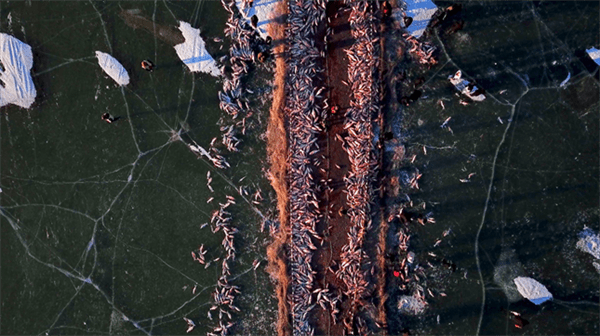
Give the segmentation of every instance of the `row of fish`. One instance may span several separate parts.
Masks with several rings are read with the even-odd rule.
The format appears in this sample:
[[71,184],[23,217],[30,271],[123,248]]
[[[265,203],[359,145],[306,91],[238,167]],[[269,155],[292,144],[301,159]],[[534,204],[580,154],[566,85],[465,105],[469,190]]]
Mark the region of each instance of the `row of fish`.
[[[366,263],[367,255],[362,249],[366,232],[371,226],[371,215],[370,208],[374,170],[377,165],[374,149],[374,139],[373,120],[378,111],[379,94],[378,83],[376,78],[379,62],[377,43],[376,19],[373,14],[372,2],[366,1],[348,1],[351,9],[349,20],[354,43],[346,52],[349,61],[348,68],[348,82],[351,87],[352,95],[344,126],[348,133],[344,140],[344,148],[348,155],[350,163],[348,174],[344,179],[346,183],[348,212],[350,223],[347,243],[342,249],[340,266],[336,273],[339,278],[344,282],[346,289],[345,293],[351,301],[350,317],[345,322],[346,329],[349,333],[353,333],[354,314],[357,310],[361,300],[366,292],[368,283],[365,272],[361,268]],[[359,331],[366,328],[364,320],[356,318],[356,326]]]
[[[217,286],[212,294],[214,304],[208,312],[208,318],[212,320],[211,312],[218,310],[219,321],[219,325],[214,327],[212,335],[208,332],[208,336],[219,335],[224,336],[228,334],[229,330],[234,324],[232,320],[231,312],[238,312],[241,310],[234,305],[235,294],[241,293],[239,287],[229,283],[228,278],[230,274],[230,263],[235,260],[234,234],[237,233],[237,229],[230,226],[231,220],[231,213],[225,210],[230,205],[235,203],[234,197],[230,196],[226,196],[227,200],[225,203],[219,203],[219,210],[215,210],[211,217],[211,228],[214,233],[221,231],[225,234],[222,241],[222,245],[226,253],[226,257],[222,259],[221,275],[217,282]],[[225,322],[225,316],[230,320]]]
[[[222,143],[228,151],[235,152],[239,151],[238,146],[241,141],[237,136],[238,132],[236,126],[242,126],[242,135],[246,130],[246,118],[252,115],[249,106],[248,101],[243,99],[244,88],[242,86],[242,79],[249,71],[248,63],[254,59],[252,47],[259,35],[244,21],[236,6],[234,1],[221,0],[223,7],[228,11],[229,17],[226,23],[225,35],[231,39],[229,54],[229,59],[231,66],[231,76],[224,78],[222,91],[218,93],[220,104],[220,109],[234,120],[242,114],[242,122],[221,126],[222,137]],[[221,274],[212,296],[214,303],[207,313],[208,319],[213,320],[212,314],[218,313],[219,323],[206,336],[227,335],[234,324],[231,313],[241,312],[239,308],[234,305],[235,295],[241,293],[239,287],[229,283],[230,265],[235,260],[236,250],[234,244],[234,235],[238,230],[231,226],[231,213],[226,210],[230,205],[235,204],[235,197],[227,195],[225,203],[219,203],[219,210],[214,211],[211,217],[211,227],[213,234],[222,231],[224,236],[221,244],[226,254],[221,263]],[[215,146],[216,138],[211,141],[210,149],[213,164],[219,168],[228,168],[229,164],[219,153]],[[212,192],[210,172],[207,176],[207,185]],[[225,62],[227,57],[223,56],[220,61]],[[220,70],[225,74],[225,65]],[[240,192],[243,196],[242,190],[240,187]],[[213,200],[212,196],[209,201]]]
[[289,11],[287,32],[288,52],[287,65],[288,71],[285,85],[287,94],[285,112],[288,119],[289,139],[289,155],[288,159],[290,184],[289,189],[291,236],[289,259],[291,278],[291,295],[288,300],[292,311],[292,326],[294,335],[311,335],[315,333],[308,321],[308,314],[315,304],[311,305],[314,272],[311,265],[312,251],[316,249],[312,239],[321,240],[315,229],[319,216],[319,206],[313,181],[313,172],[311,166],[315,164],[312,158],[318,151],[317,134],[323,131],[321,124],[326,103],[321,96],[322,89],[315,84],[316,76],[323,71],[321,53],[315,45],[315,35],[319,26],[325,18],[325,0],[288,1]]

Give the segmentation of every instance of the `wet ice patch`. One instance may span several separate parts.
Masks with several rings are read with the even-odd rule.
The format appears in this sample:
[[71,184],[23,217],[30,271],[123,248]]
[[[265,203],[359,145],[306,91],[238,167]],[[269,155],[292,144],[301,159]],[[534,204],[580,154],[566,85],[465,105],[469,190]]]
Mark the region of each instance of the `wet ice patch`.
[[589,48],[591,49],[587,49],[586,51],[590,57],[595,62],[599,65],[600,65],[600,50],[599,50],[595,48]]
[[29,108],[34,102],[36,95],[36,91],[30,73],[33,63],[32,51],[30,46],[11,36],[3,33],[0,33],[0,94],[0,106],[12,104],[25,108]]
[[591,229],[585,226],[583,230],[579,234],[579,239],[576,245],[578,249],[584,252],[591,254],[595,259],[600,259],[600,236]]
[[127,72],[120,62],[110,55],[106,53],[100,51],[96,51],[96,55],[98,59],[98,63],[105,73],[109,76],[116,82],[120,85],[125,85],[129,84],[130,77]]
[[220,76],[221,72],[212,56],[206,51],[204,40],[201,38],[199,29],[194,28],[188,23],[181,21],[180,22],[179,30],[182,32],[185,42],[174,46],[175,49],[178,56],[188,67],[192,72],[204,72],[216,77]]
[[236,0],[235,2],[237,7],[245,19],[249,23],[252,16],[256,15],[258,19],[257,28],[259,35],[264,39],[268,36],[267,31],[267,26],[273,19],[272,15],[275,13],[275,8],[281,0],[254,0],[251,7],[245,7],[244,5],[245,1],[241,0]]
[[552,294],[548,290],[546,287],[534,279],[527,277],[518,277],[514,279],[517,289],[521,295],[533,303],[538,305],[553,298]]

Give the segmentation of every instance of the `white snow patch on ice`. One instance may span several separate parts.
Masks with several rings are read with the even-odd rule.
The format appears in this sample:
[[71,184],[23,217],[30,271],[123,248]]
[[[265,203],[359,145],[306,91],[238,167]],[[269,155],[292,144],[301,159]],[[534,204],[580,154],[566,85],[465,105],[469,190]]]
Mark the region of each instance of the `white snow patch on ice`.
[[462,71],[458,70],[454,76],[449,76],[449,80],[455,87],[458,90],[474,101],[482,101],[486,98],[484,94],[474,95],[474,94],[478,89],[475,85],[469,92],[468,86],[470,83],[466,80],[462,78]]
[[538,305],[548,300],[551,300],[553,297],[546,287],[537,281],[531,278],[527,277],[518,277],[514,279],[517,289],[521,295],[535,304]]
[[110,55],[106,53],[100,51],[96,51],[96,55],[98,59],[98,63],[105,73],[107,74],[120,85],[125,85],[129,84],[130,77],[127,72],[120,62]]
[[591,58],[599,65],[600,65],[600,50],[599,50],[595,48],[589,48],[591,49],[587,49],[586,51]]
[[204,40],[201,38],[199,29],[194,28],[188,23],[181,21],[179,28],[185,38],[185,42],[174,46],[175,49],[178,56],[188,67],[192,72],[202,72],[210,74],[216,77],[220,76],[221,72],[212,56],[206,51]]
[[256,15],[258,19],[257,27],[259,35],[264,39],[268,36],[267,29],[268,24],[273,21],[273,15],[275,12],[275,8],[280,0],[254,0],[252,7],[246,8],[243,7],[243,0],[236,0],[235,2],[237,7],[242,14],[242,15],[246,20],[249,24],[252,16]]
[[33,63],[32,51],[30,46],[11,36],[6,34],[0,33],[0,62],[2,66],[0,69],[0,80],[2,84],[0,87],[0,106],[12,104],[25,108],[29,108],[34,102],[36,95],[36,91],[30,73]]
[[571,77],[571,75],[569,71],[567,78],[561,82],[560,87],[564,87],[570,79]]
[[406,29],[411,35],[417,38],[423,34],[431,18],[438,8],[431,0],[406,0],[404,11],[392,11],[395,20],[402,22],[404,16],[412,17],[413,21],[410,26]]

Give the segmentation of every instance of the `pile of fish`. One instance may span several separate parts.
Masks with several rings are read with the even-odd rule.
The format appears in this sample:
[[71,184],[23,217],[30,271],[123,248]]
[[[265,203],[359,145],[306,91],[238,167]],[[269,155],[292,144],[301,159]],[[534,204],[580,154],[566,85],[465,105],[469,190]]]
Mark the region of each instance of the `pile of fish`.
[[324,131],[319,124],[323,117],[325,102],[319,94],[324,88],[318,88],[314,81],[317,74],[323,70],[322,63],[317,60],[321,57],[319,49],[315,46],[315,32],[325,18],[325,0],[305,0],[303,1],[289,1],[289,11],[287,33],[288,50],[286,88],[287,95],[285,107],[285,113],[288,119],[289,135],[289,184],[291,238],[289,254],[289,261],[291,273],[291,294],[289,301],[292,311],[294,335],[309,335],[314,333],[314,329],[309,325],[307,315],[313,307],[311,301],[314,271],[311,266],[312,250],[316,249],[312,239],[321,239],[314,229],[319,217],[319,206],[313,181],[313,172],[311,167],[314,163],[311,157],[318,152],[317,133]]
[[416,57],[420,64],[431,66],[436,65],[437,61],[433,55],[436,50],[434,46],[427,42],[422,42],[413,36],[407,33],[404,33],[403,36],[406,40],[410,46],[409,51],[412,55]]
[[[234,126],[239,126],[242,128],[241,133],[245,135],[246,129],[246,119],[252,115],[247,99],[244,99],[244,92],[249,91],[242,86],[242,80],[249,72],[251,62],[255,61],[255,55],[254,51],[260,42],[260,38],[256,30],[249,25],[243,18],[236,6],[234,1],[221,0],[223,7],[228,11],[229,17],[226,23],[225,35],[231,39],[231,44],[229,52],[229,62],[231,66],[231,75],[225,77],[223,83],[223,89],[218,93],[220,104],[220,109],[234,120],[241,116],[242,120],[235,123],[235,125],[226,125],[220,128],[224,132],[223,137],[223,143],[229,151],[238,152],[238,145],[242,141],[234,137]],[[225,73],[226,67],[222,64],[220,72]],[[220,59],[224,61],[228,58],[224,56]]]
[[377,163],[374,151],[374,133],[372,121],[379,110],[379,93],[376,73],[379,64],[375,20],[372,10],[372,4],[367,1],[351,1],[350,25],[355,42],[346,52],[349,60],[348,69],[348,82],[352,89],[351,105],[347,112],[344,127],[348,132],[345,149],[350,161],[350,168],[345,180],[348,192],[347,196],[348,212],[351,225],[348,233],[349,239],[347,244],[342,248],[341,265],[337,272],[337,276],[344,281],[346,288],[345,294],[352,300],[352,314],[356,311],[357,305],[367,289],[368,282],[365,275],[360,266],[365,264],[367,256],[362,249],[365,235],[371,224],[371,217],[370,208],[373,178]]
[[[226,256],[222,261],[221,275],[217,282],[217,285],[212,295],[214,304],[208,312],[208,318],[212,320],[211,311],[218,310],[219,318],[219,325],[214,328],[213,333],[208,333],[208,336],[220,335],[223,336],[227,335],[229,330],[234,324],[232,321],[231,311],[239,312],[240,310],[234,304],[235,294],[240,292],[239,287],[229,284],[228,277],[230,274],[230,263],[235,260],[234,234],[238,231],[236,228],[230,226],[231,218],[231,214],[225,210],[229,206],[235,203],[233,196],[227,196],[227,202],[223,204],[219,203],[220,207],[219,210],[214,211],[211,218],[211,228],[213,232],[223,231],[224,235],[222,245],[226,252]],[[225,316],[229,320],[225,323]],[[198,254],[203,258],[203,253]],[[218,261],[218,258],[212,261]]]

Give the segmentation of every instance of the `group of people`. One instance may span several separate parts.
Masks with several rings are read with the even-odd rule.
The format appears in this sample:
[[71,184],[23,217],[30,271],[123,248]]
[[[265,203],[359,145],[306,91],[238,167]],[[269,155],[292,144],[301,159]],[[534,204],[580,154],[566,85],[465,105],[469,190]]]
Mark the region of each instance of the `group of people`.
[[[114,123],[115,122],[121,118],[118,116],[112,116],[109,112],[102,114],[101,119],[102,120],[110,124]],[[142,61],[141,60],[141,65],[142,69],[143,69],[150,72],[153,71],[153,70],[155,66],[153,62],[147,59]]]

